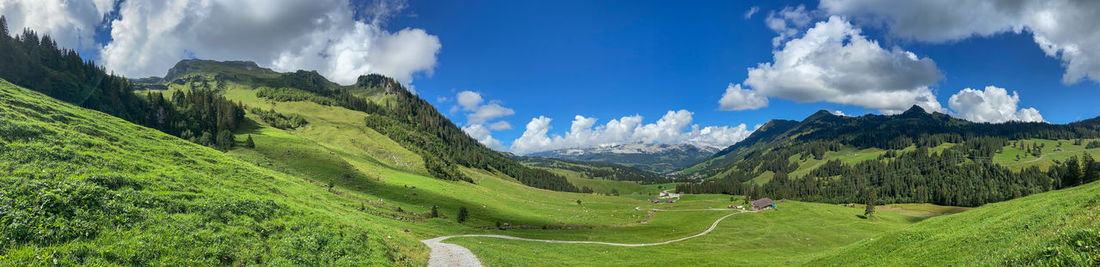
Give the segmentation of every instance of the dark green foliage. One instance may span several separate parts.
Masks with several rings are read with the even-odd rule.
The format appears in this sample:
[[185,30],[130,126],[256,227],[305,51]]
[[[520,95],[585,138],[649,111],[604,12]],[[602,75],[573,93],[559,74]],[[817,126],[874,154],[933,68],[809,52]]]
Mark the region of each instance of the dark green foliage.
[[726,148],[716,153],[713,157],[717,158],[738,150],[744,148],[757,144],[761,144],[770,143],[775,140],[794,127],[798,126],[799,122],[791,120],[771,120],[754,131],[749,137]]
[[[207,83],[203,75],[188,75],[194,71],[215,72],[214,84],[221,84],[225,81],[233,81],[257,87],[257,96],[277,101],[310,101],[325,105],[333,105],[370,114],[366,120],[366,125],[385,135],[421,156],[430,175],[443,179],[473,181],[458,170],[461,166],[502,173],[516,179],[525,185],[545,189],[574,192],[579,190],[562,177],[543,170],[533,169],[520,164],[502,154],[487,148],[471,138],[427,102],[407,90],[394,79],[375,74],[361,76],[355,85],[343,86],[330,82],[315,71],[299,71],[291,73],[278,73],[257,67],[252,62],[218,62],[202,60],[185,60],[178,63],[165,78],[168,82],[184,84]],[[378,97],[384,100],[382,106],[367,97]],[[191,130],[192,136],[202,132]]]
[[866,205],[864,216],[869,219],[872,218],[875,212],[875,208],[877,197],[877,189],[873,188],[864,189],[865,200],[864,204]]
[[[1,178],[0,183],[0,227],[0,248],[6,248],[10,244],[33,243],[43,245],[66,242],[79,238],[95,238],[97,234],[106,228],[125,227],[142,218],[142,210],[134,204],[134,200],[148,197],[132,190],[116,191],[94,182],[107,182],[90,179],[86,181],[62,180],[48,178],[42,179]],[[116,183],[109,183],[114,186],[121,186]]]
[[1063,167],[1060,170],[1062,177],[1062,181],[1061,185],[1065,187],[1074,186],[1079,185],[1083,180],[1083,175],[1080,164],[1078,162],[1077,158],[1074,156],[1064,161]]
[[52,97],[83,107],[97,110],[132,121],[142,122],[141,118],[147,110],[141,98],[133,93],[129,82],[124,78],[107,74],[92,62],[82,60],[74,50],[60,48],[49,36],[40,36],[32,31],[26,30],[21,34],[13,38],[6,34],[0,36],[0,77],[14,84],[43,93]]
[[255,144],[251,135],[248,135],[246,140],[245,141],[244,147],[249,148],[255,148]]
[[[962,143],[981,138],[996,142],[1005,142],[1009,139],[1026,139],[1030,138],[1051,139],[1093,138],[1100,137],[1100,118],[1060,125],[1038,122],[975,123],[955,118],[939,113],[930,114],[915,106],[909,110],[899,115],[868,115],[856,117],[837,116],[823,110],[811,115],[801,122],[773,120],[742,141],[719,152],[701,173],[705,176],[712,176],[734,166],[777,148],[788,146],[799,146],[803,149],[808,149],[807,143],[822,142],[864,148],[901,149],[909,146],[934,147],[946,142]],[[986,150],[967,155],[978,158],[986,158],[1000,147],[982,146]],[[781,161],[769,166],[769,170],[783,170]],[[1040,155],[1039,149],[1030,149],[1032,155]],[[806,150],[791,154],[810,152]]]
[[204,131],[201,136],[200,136],[196,142],[197,143],[206,146],[212,146],[216,145],[216,142],[213,135],[209,132],[208,131]]
[[[178,92],[168,101],[160,92],[150,93],[147,98],[134,94],[131,82],[125,78],[108,74],[93,62],[84,60],[73,50],[60,48],[48,35],[39,37],[37,33],[28,30],[13,39],[6,34],[0,36],[0,77],[12,83],[82,107],[96,110],[174,135],[190,139],[204,132],[216,133],[225,130],[234,131],[243,119],[243,110],[240,105],[229,102],[209,88],[186,93]],[[211,141],[204,144],[214,146],[216,142]]]
[[[1095,138],[1100,132],[1100,118],[1061,125],[1011,122],[1000,124],[976,123],[955,119],[943,114],[928,114],[916,107],[902,114],[889,116],[869,115],[858,117],[845,117],[819,112],[794,125],[774,121],[748,138],[752,143],[739,143],[728,150],[726,154],[708,163],[700,173],[711,180],[680,185],[676,190],[692,193],[748,194],[752,188],[745,183],[767,171],[775,172],[774,178],[762,188],[767,195],[810,201],[837,203],[859,203],[865,200],[858,194],[864,187],[877,190],[879,203],[903,203],[924,202],[944,205],[973,206],[1010,199],[1087,182],[1084,172],[1088,165],[1072,159],[1060,167],[1045,172],[1035,167],[1015,171],[993,164],[991,157],[1009,145],[1025,150],[1029,156],[1040,157],[1043,144],[1013,141],[1008,138],[1043,138],[1054,139]],[[875,147],[889,150],[878,159],[850,165],[831,159],[802,177],[792,178],[785,175],[798,167],[791,157],[806,160],[828,151],[836,151],[845,146],[864,148]],[[958,144],[939,153],[931,153],[928,149],[945,143]],[[912,147],[918,148],[904,153],[897,150]]]
[[1088,183],[1096,180],[1100,180],[1100,163],[1096,162],[1092,156],[1086,152],[1082,157],[1082,177],[1083,183]]
[[222,130],[217,134],[216,141],[216,145],[218,149],[224,150],[228,150],[234,146],[235,142],[235,137],[232,133],[227,130]]
[[1086,149],[1100,148],[1100,141],[1091,141],[1086,145]]
[[464,223],[467,219],[469,215],[466,207],[460,207],[456,219],[458,223]]
[[589,194],[594,193],[594,190],[586,186],[585,186],[581,188],[579,192],[582,193]]
[[292,88],[277,88],[263,87],[256,90],[256,96],[276,101],[290,102],[291,101],[309,101],[325,105],[336,105],[337,101],[327,97],[317,95],[308,91]]
[[438,206],[433,205],[431,208],[430,215],[431,218],[438,218],[439,216],[438,210]]
[[1061,178],[1060,183],[1061,187],[1069,187],[1089,183],[1095,181],[1100,180],[1100,162],[1096,162],[1089,153],[1084,153],[1080,159],[1075,156],[1064,161],[1059,165],[1055,166],[1051,171],[1055,176]]
[[[326,80],[315,72],[299,71],[280,75],[274,78],[256,80],[266,87],[257,92],[259,96],[278,101],[311,101],[325,105],[334,105],[371,114],[366,120],[366,125],[387,136],[420,155],[424,159],[426,168],[431,175],[440,179],[473,181],[458,170],[458,166],[463,166],[504,173],[529,186],[560,191],[578,191],[564,178],[546,171],[526,167],[497,152],[490,150],[473,139],[436,110],[432,105],[407,91],[404,87],[391,78],[375,74],[361,76],[354,86],[342,87]],[[365,98],[354,95],[353,90],[378,92],[395,98],[386,108]]]
[[[1056,171],[1044,172],[1035,167],[1028,168],[1018,172],[984,161],[967,161],[967,151],[984,151],[961,145],[946,150],[942,153],[931,153],[923,147],[910,152],[900,153],[892,161],[867,161],[852,165],[845,164],[835,160],[827,162],[803,177],[791,179],[781,174],[763,187],[765,194],[801,200],[834,203],[861,203],[866,200],[859,192],[864,188],[874,188],[877,192],[878,203],[929,203],[958,206],[975,206],[1024,196],[1057,188]],[[676,190],[691,193],[745,194],[752,191],[750,186],[744,183],[755,175],[734,169],[730,175],[716,180],[679,185]]]
[[[493,171],[498,171],[514,178],[526,185],[551,190],[576,192],[578,189],[562,177],[544,170],[529,168],[496,151],[491,150],[472,138],[436,110],[431,104],[406,90],[394,80],[377,74],[361,76],[357,85],[369,88],[378,88],[397,98],[384,114],[389,120],[381,119],[382,116],[368,116],[367,125],[394,139],[406,147],[413,147],[420,151],[422,156],[427,152],[438,156],[444,166],[453,164]],[[401,127],[392,127],[397,123],[410,126],[417,132],[424,133],[421,138],[408,138],[409,134],[396,132]],[[428,138],[429,134],[440,142],[426,142],[434,138]]]
[[260,117],[262,121],[278,129],[295,129],[308,123],[304,118],[297,114],[285,115],[278,113],[273,109],[266,111],[259,108],[252,108],[250,112]]
[[349,87],[343,87],[327,80],[315,71],[301,71],[281,74],[273,78],[255,79],[255,83],[264,86],[257,90],[257,96],[277,101],[309,101],[324,105],[340,106],[353,110],[362,111],[368,113],[381,113],[387,111],[383,107],[362,97],[357,96],[350,91],[354,89],[362,89],[364,77],[360,77],[360,81],[357,85]]

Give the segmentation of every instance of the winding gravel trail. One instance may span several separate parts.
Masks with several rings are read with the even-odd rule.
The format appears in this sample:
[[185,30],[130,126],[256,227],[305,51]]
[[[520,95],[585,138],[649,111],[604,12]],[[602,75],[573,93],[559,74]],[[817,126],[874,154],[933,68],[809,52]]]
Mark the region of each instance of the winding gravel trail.
[[[505,235],[477,234],[446,236],[423,240],[422,241],[431,249],[428,267],[447,266],[482,266],[481,263],[471,251],[459,245],[443,243],[446,239],[461,237],[484,237],[514,240],[537,242],[565,244],[594,244],[627,247],[637,247],[663,245],[682,241],[694,238],[708,234],[715,229],[721,221],[733,215],[747,212],[741,211],[726,215],[715,220],[709,228],[704,231],[694,235],[677,239],[653,243],[622,243],[591,241],[577,241],[532,239]],[[701,209],[697,210],[657,210],[660,211],[708,211],[733,210],[731,209]]]

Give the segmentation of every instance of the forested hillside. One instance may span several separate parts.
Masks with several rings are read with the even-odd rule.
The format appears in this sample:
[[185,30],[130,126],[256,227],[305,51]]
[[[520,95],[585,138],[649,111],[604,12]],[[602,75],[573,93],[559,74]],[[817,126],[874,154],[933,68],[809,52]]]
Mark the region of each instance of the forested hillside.
[[[1037,160],[1043,151],[1060,151],[1020,140],[1035,139],[1066,140],[1067,147],[1086,139],[1100,138],[1100,123],[1095,119],[1062,125],[1012,122],[999,124],[973,123],[937,113],[927,113],[917,106],[899,115],[867,115],[859,117],[837,116],[825,111],[818,112],[796,124],[772,121],[771,128],[756,132],[748,139],[729,148],[717,157],[695,167],[696,171],[712,179],[681,185],[678,190],[687,192],[767,195],[772,197],[835,203],[863,202],[874,197],[878,203],[904,203],[915,202],[962,206],[974,206],[1082,184],[1098,179],[1100,167],[1086,150],[1046,169],[1035,166],[1013,169],[994,162],[994,156],[1008,148],[1018,147],[1027,151]],[[760,181],[759,177],[769,177],[768,181]]]
[[40,36],[35,32],[28,30],[13,38],[8,35],[5,18],[0,19],[0,77],[12,83],[78,106],[96,110],[204,145],[226,149],[234,144],[232,132],[237,130],[243,120],[244,110],[241,105],[226,100],[215,92],[216,88],[210,85],[191,92],[178,92],[169,98],[157,93],[144,96],[133,93],[133,85],[126,78],[107,73],[93,62],[83,60],[74,50],[61,48],[48,36]]
[[417,241],[406,232],[379,223],[384,217],[408,216],[381,205],[362,206],[359,200],[345,197],[300,178],[262,168],[210,149],[94,111],[76,107],[35,92],[18,87],[0,79],[0,219],[0,261],[3,265],[30,266],[45,264],[72,265],[409,265],[422,264],[426,255],[416,256]]
[[[363,123],[423,157],[425,167],[434,177],[451,180],[474,181],[458,170],[458,166],[501,172],[527,185],[545,189],[575,192],[579,190],[564,178],[549,172],[524,166],[502,154],[487,148],[469,136],[426,101],[411,93],[402,85],[391,78],[375,74],[361,76],[355,84],[343,86],[329,81],[315,71],[300,71],[288,73],[279,73],[245,62],[223,62],[203,60],[183,60],[171,69],[164,79],[142,79],[145,84],[185,84],[192,88],[201,88],[211,84],[215,87],[228,83],[237,84],[255,90],[257,96],[274,102],[307,101],[330,106],[337,106],[370,114]],[[273,114],[267,116],[276,121],[281,120],[288,126],[307,123],[296,121],[291,114],[282,119]]]
[[[155,90],[145,94],[135,94],[133,81],[107,73],[92,62],[83,60],[75,51],[61,48],[48,36],[41,36],[29,30],[14,38],[8,36],[5,24],[0,42],[0,72],[0,77],[13,83],[80,106],[97,110],[201,144],[226,150],[237,143],[233,134],[242,124],[247,108],[227,100],[219,94],[227,82],[250,84],[258,88],[257,95],[276,101],[311,101],[326,105],[334,105],[378,115],[369,117],[365,123],[419,153],[433,176],[444,179],[472,181],[457,170],[456,165],[502,172],[530,186],[561,191],[578,191],[563,178],[545,171],[529,168],[483,146],[468,136],[427,102],[409,92],[393,79],[375,74],[362,76],[354,86],[343,86],[330,82],[315,71],[300,71],[289,73],[277,73],[248,62],[221,62],[198,60],[184,60],[168,71],[165,78],[154,77],[135,80],[141,84],[137,89],[161,89],[166,83],[189,84],[192,90],[184,92],[174,91],[169,97]],[[306,123],[291,117],[280,118],[280,114],[261,114],[266,119],[280,122],[287,129]],[[210,75],[191,75],[199,72]]]

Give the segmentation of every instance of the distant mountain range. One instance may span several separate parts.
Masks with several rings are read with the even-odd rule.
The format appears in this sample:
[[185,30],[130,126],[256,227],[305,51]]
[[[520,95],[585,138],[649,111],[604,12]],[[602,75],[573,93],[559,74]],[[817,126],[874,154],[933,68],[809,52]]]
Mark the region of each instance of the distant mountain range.
[[677,171],[709,158],[717,152],[717,148],[695,146],[690,144],[678,144],[674,145],[666,144],[631,143],[627,144],[611,145],[587,148],[572,148],[533,153],[527,156],[583,161],[588,161],[614,163],[657,173],[667,173]]

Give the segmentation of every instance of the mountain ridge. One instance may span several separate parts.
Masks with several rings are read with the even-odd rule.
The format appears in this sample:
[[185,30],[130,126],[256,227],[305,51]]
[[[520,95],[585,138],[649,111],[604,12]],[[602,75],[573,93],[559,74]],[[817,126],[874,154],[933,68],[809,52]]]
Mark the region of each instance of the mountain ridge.
[[714,148],[702,147],[690,144],[663,144],[629,143],[583,148],[571,148],[531,153],[526,156],[552,158],[569,160],[613,163],[636,168],[656,173],[664,174],[677,171],[709,157],[719,150]]

